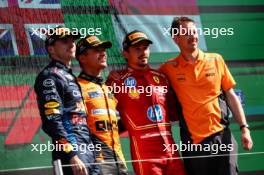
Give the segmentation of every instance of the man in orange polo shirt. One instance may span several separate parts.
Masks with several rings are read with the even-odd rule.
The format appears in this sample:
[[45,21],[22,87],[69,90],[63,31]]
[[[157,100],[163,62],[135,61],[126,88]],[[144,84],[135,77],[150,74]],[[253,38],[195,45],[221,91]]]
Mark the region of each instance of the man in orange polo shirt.
[[[183,144],[187,144],[188,148],[182,152],[183,156],[203,156],[203,158],[189,158],[184,160],[185,166],[189,175],[237,175],[237,157],[233,155],[237,150],[236,142],[233,137],[228,127],[229,123],[228,118],[228,106],[229,106],[235,119],[240,126],[241,132],[241,140],[244,149],[249,150],[252,148],[253,144],[248,127],[243,109],[238,98],[234,92],[233,88],[236,84],[225,63],[221,55],[213,53],[205,53],[198,49],[198,35],[195,23],[192,19],[185,17],[182,17],[173,19],[171,30],[173,32],[177,31],[178,34],[172,33],[174,42],[179,46],[180,54],[175,58],[168,61],[161,66],[160,70],[167,75],[181,105],[182,109],[182,117],[179,118],[181,129],[181,139]],[[224,156],[214,156],[214,155],[227,154]],[[200,143],[201,147],[197,147]]]

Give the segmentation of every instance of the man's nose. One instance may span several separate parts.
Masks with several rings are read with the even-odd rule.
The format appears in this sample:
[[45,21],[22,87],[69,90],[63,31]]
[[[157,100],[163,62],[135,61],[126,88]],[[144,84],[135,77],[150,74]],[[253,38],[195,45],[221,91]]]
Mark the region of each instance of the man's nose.
[[72,49],[75,45],[74,40],[73,42],[69,42],[69,45]]
[[100,51],[100,55],[104,55],[102,56],[106,55],[106,51],[105,50],[101,50],[103,51]]
[[147,55],[148,51],[147,49],[144,49],[143,52],[144,55]]

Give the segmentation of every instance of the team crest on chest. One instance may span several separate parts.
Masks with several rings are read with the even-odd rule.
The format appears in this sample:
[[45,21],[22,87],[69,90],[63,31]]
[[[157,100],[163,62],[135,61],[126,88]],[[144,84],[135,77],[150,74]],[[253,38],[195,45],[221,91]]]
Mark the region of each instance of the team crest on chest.
[[160,80],[158,76],[153,76],[153,80],[158,84],[160,83]]

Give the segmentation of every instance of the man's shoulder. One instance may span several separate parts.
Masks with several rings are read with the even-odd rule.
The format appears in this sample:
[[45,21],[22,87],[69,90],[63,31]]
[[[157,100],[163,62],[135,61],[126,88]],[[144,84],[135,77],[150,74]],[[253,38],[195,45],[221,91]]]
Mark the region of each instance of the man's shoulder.
[[172,64],[178,61],[179,58],[178,57],[174,57],[174,58],[169,59],[164,62],[166,64]]
[[123,69],[121,70],[113,70],[108,74],[111,75],[107,78],[110,79],[112,81],[119,81],[123,79],[124,79],[130,75],[131,75],[131,71],[130,73],[127,69]]
[[54,66],[49,65],[45,67],[37,76],[35,80],[35,86],[39,84],[42,84],[47,81],[49,82],[66,81],[66,76],[69,76],[68,78],[71,79],[73,79],[73,77],[69,77],[71,76],[67,74],[66,73],[63,69],[61,69],[55,66]]
[[57,76],[59,71],[58,68],[54,67],[56,66],[50,67],[52,66],[47,66],[38,74],[37,79],[45,78],[50,77],[55,77]]
[[179,64],[179,58],[177,57],[170,59],[163,63],[161,65],[159,69],[159,71],[163,72],[163,73],[167,71],[167,70],[172,68],[173,67],[177,67]]
[[204,56],[207,61],[211,61],[216,60],[214,61],[219,61],[223,60],[222,55],[218,53],[208,52],[204,52]]
[[157,76],[162,78],[166,78],[165,74],[160,71],[161,70],[154,69],[150,69],[150,73],[154,76]]

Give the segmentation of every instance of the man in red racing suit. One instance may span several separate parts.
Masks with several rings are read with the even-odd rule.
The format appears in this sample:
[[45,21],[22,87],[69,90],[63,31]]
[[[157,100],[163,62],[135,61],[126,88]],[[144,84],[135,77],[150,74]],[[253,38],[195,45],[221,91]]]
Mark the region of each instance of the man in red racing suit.
[[[179,158],[178,152],[170,149],[164,149],[169,145],[175,144],[172,136],[171,127],[169,116],[168,99],[169,91],[167,79],[163,74],[150,68],[147,63],[147,60],[149,56],[149,46],[152,42],[145,34],[139,31],[133,31],[127,35],[123,43],[124,52],[134,52],[134,49],[138,51],[138,56],[131,56],[132,53],[124,54],[128,62],[128,68],[118,72],[118,77],[110,76],[107,83],[112,86],[114,94],[118,101],[117,109],[120,113],[121,119],[130,136],[130,144],[134,170],[137,175],[167,175],[171,174],[176,175],[183,175],[185,172],[182,161]],[[170,110],[176,108],[174,105]],[[133,64],[133,59],[136,60]],[[145,61],[142,60],[144,56]],[[128,48],[124,46],[125,44]]]

